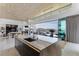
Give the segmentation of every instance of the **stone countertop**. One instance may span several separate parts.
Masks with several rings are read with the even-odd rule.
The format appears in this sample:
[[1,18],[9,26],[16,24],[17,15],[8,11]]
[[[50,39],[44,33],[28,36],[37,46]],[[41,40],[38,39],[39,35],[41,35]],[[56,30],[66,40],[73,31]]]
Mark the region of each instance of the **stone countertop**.
[[51,45],[53,44],[45,41],[39,40],[38,40],[30,42],[29,42],[25,40],[24,39],[24,38],[28,38],[27,34],[26,36],[22,35],[20,35],[16,38],[21,41],[32,48],[39,52],[46,48],[47,47]]
[[25,40],[24,39],[24,38],[28,38],[28,36],[26,35],[18,35],[17,39],[21,41],[35,50],[39,52],[41,51],[47,47],[53,44],[54,43],[47,42],[42,40],[38,40],[30,42],[29,42]]
[[21,32],[11,32],[8,34],[21,34]]

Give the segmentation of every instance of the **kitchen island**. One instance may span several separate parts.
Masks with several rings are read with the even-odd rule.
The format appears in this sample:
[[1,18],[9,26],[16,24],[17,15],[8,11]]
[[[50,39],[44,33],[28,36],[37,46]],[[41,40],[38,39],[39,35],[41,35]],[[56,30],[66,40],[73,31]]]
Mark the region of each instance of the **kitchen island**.
[[[51,43],[46,41],[41,40],[37,40],[30,42],[26,40],[24,40],[24,38],[28,38],[28,36],[26,35],[18,35],[18,36],[15,41],[15,46],[21,55],[29,56],[27,55],[31,56],[29,55],[34,56],[32,55],[38,56],[38,55],[42,56],[46,56],[51,55],[56,53],[58,55],[61,53],[58,51],[53,51],[56,50],[56,49],[57,48],[52,45],[56,42]],[[54,47],[54,50],[51,50],[52,46]]]
[[[79,51],[78,47],[79,49],[79,44],[65,41],[60,41],[58,40],[57,42],[53,43],[47,42],[42,40],[38,40],[30,42],[29,42],[23,39],[27,37],[26,35],[20,35],[16,38],[15,42],[15,46],[18,51],[20,54],[20,55],[25,56],[79,56]],[[44,38],[43,37],[43,39],[44,39]]]

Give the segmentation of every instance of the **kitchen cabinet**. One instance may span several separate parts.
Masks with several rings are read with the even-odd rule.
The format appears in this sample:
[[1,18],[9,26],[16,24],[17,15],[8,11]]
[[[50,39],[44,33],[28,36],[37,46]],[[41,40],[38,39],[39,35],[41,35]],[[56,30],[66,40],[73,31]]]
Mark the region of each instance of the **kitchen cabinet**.
[[15,47],[18,51],[21,56],[39,56],[40,54],[40,53],[30,47],[17,39],[15,41]]

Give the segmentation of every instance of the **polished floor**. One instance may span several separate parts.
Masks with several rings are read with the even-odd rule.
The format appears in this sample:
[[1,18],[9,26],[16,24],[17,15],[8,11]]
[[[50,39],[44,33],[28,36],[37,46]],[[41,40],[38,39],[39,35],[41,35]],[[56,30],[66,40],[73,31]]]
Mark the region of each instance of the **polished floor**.
[[14,49],[15,45],[15,39],[10,37],[9,38],[5,37],[0,37],[0,56],[19,56],[19,54],[17,50],[16,49],[15,47]]
[[20,55],[17,50],[16,48],[11,48],[9,49],[5,49],[7,50],[0,51],[0,56],[20,56]]
[[15,39],[10,37],[9,38],[5,37],[0,37],[0,51],[12,48],[15,46]]
[[[1,37],[0,38],[0,56],[20,56],[20,55],[16,48],[14,48],[15,46],[15,39],[10,37],[11,38]],[[64,42],[61,42],[57,45],[60,46],[62,48],[61,51],[61,56],[79,56],[79,44],[73,43],[69,43],[68,41],[64,47]],[[56,49],[54,48],[52,48],[52,51],[56,51]],[[54,45],[54,47],[55,47],[55,46]],[[53,55],[52,54],[52,56],[53,56]]]

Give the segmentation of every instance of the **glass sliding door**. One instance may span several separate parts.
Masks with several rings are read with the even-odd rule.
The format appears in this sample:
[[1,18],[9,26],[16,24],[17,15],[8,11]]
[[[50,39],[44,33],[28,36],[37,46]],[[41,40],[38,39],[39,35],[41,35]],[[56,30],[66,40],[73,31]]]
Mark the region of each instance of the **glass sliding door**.
[[66,18],[61,18],[63,19],[59,19],[58,22],[58,37],[62,39],[60,40],[65,40],[66,34]]
[[37,31],[39,34],[40,35],[46,36],[53,37],[57,38],[58,37],[57,33],[58,35],[58,20],[53,20],[49,21],[43,22],[36,24],[35,25],[35,29],[36,27]]

